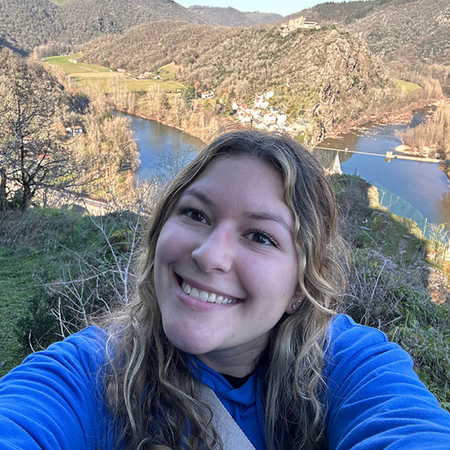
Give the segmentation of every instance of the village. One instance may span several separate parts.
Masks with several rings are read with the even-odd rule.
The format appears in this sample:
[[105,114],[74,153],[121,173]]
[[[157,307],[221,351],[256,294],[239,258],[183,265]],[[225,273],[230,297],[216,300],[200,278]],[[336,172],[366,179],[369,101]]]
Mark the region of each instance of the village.
[[254,104],[251,108],[245,104],[237,102],[233,102],[232,108],[236,115],[236,120],[240,123],[247,125],[259,130],[285,132],[289,134],[296,134],[313,130],[312,125],[308,120],[298,119],[295,123],[287,124],[287,114],[282,110],[280,106],[269,106],[269,99],[274,96],[274,91],[269,91],[255,96]]

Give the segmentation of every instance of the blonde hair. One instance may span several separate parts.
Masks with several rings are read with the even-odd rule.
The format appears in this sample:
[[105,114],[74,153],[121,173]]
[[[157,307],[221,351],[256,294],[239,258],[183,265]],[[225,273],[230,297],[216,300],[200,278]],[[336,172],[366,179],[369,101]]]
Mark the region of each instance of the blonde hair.
[[117,419],[129,449],[143,448],[156,449],[161,446],[177,449],[221,448],[221,440],[211,425],[211,411],[198,400],[198,381],[192,376],[183,353],[172,345],[163,332],[161,316],[154,289],[154,266],[156,246],[161,230],[185,189],[218,157],[244,155],[258,159],[272,165],[283,175],[285,200],[295,217],[295,242],[299,263],[299,284],[305,296],[293,315],[285,314],[273,330],[267,352],[270,364],[263,380],[263,404],[265,412],[267,448],[272,449],[275,441],[277,449],[318,449],[324,444],[323,422],[324,410],[321,400],[323,355],[326,344],[327,329],[344,279],[339,261],[343,246],[336,232],[337,214],[333,192],[320,165],[308,151],[287,136],[253,131],[236,131],[219,136],[199,154],[169,185],[157,206],[145,239],[143,251],[138,266],[137,292],[134,298],[125,308],[114,315],[110,322],[108,347],[109,371],[105,381],[106,395],[109,407]]

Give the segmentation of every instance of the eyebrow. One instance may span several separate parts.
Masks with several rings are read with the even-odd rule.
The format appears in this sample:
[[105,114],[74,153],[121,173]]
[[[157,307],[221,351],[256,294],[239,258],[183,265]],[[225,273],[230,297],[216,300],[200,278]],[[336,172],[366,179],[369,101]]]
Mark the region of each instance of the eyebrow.
[[[276,214],[265,212],[247,212],[243,215],[247,218],[255,220],[267,220],[274,221],[280,224],[290,232],[293,233],[291,228],[282,217]],[[214,202],[206,195],[201,191],[195,188],[191,187],[185,191],[183,195],[187,196],[190,195],[194,196],[207,205],[210,206],[214,205]]]
[[245,216],[251,219],[258,220],[267,220],[274,221],[280,224],[284,227],[291,233],[292,233],[292,229],[291,228],[285,221],[281,216],[275,214],[263,212],[249,212],[245,214]]
[[201,191],[195,188],[191,187],[186,190],[182,196],[192,195],[193,196],[197,198],[201,201],[209,206],[212,206],[213,204],[212,200],[206,195]]

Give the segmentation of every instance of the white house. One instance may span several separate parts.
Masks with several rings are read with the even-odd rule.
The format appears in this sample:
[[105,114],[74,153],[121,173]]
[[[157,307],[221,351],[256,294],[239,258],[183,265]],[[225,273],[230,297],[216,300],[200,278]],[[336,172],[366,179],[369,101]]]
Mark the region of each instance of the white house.
[[83,130],[81,126],[76,126],[72,127],[68,127],[66,128],[67,136],[70,137],[83,134]]
[[201,94],[201,98],[204,99],[209,99],[214,97],[214,95],[212,91],[207,91],[209,92],[202,92]]

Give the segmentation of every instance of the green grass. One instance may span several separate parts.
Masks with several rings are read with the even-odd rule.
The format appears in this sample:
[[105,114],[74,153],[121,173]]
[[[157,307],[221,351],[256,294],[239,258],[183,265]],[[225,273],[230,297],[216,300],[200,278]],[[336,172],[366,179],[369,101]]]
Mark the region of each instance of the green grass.
[[174,81],[175,79],[178,68],[175,64],[173,62],[161,67],[158,72],[164,80],[169,81]]
[[418,85],[414,83],[402,80],[395,80],[396,86],[396,87],[404,93],[409,94],[407,93],[412,93],[422,88]]
[[18,254],[11,254],[9,247],[0,246],[0,377],[5,374],[14,367],[21,362],[21,354],[17,338],[11,325],[17,322],[23,315],[25,311],[25,305],[31,298],[33,290],[33,273],[39,265],[39,256],[32,254],[28,255]]
[[63,69],[65,73],[69,74],[90,73],[99,73],[110,72],[110,69],[102,66],[89,64],[79,62],[75,63],[70,61],[76,61],[80,60],[82,56],[81,52],[73,55],[60,56],[43,58],[43,61],[49,64],[58,65]]
[[183,89],[184,87],[182,84],[175,82],[160,80],[141,80],[137,81],[129,79],[127,79],[126,82],[127,87],[132,90],[143,91],[148,90],[149,86],[153,84],[156,84],[166,91],[175,91],[178,89]]
[[[68,60],[80,60],[83,54],[80,52],[74,55],[50,57],[42,59],[46,63],[60,66],[66,74],[70,75],[75,82],[81,85],[85,85],[91,83],[101,83],[105,92],[109,92],[108,79],[117,76],[119,72],[113,71],[106,67],[79,62],[74,63]],[[145,79],[143,80],[134,80],[130,78],[126,78],[126,85],[128,89],[136,91],[147,91],[150,85],[156,84],[166,91],[175,91],[179,89],[183,89],[183,85],[174,81],[177,68],[173,62],[161,68],[161,72],[162,80]],[[125,77],[124,73],[120,75]]]
[[76,260],[75,253],[86,254],[97,252],[100,246],[101,238],[89,218],[71,213],[54,210],[31,209],[24,214],[17,212],[9,212],[0,221],[0,377],[20,363],[25,353],[19,342],[16,332],[17,321],[25,316],[30,302],[38,295],[45,296],[45,291],[39,285],[55,281],[61,277],[63,269],[73,266]]
[[[150,85],[156,84],[166,91],[175,91],[179,89],[183,89],[184,86],[178,83],[172,82],[165,82],[161,80],[138,80],[138,81],[127,78],[125,80],[125,84],[128,89],[136,91],[147,91]],[[87,85],[94,82],[100,83],[103,87],[104,93],[109,93],[110,90],[108,80],[110,78],[109,74],[105,74],[106,76],[98,76],[104,74],[99,74],[92,76],[84,74],[76,74],[76,76],[72,77],[75,82],[80,85]]]

